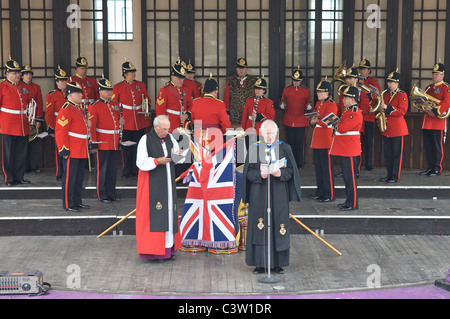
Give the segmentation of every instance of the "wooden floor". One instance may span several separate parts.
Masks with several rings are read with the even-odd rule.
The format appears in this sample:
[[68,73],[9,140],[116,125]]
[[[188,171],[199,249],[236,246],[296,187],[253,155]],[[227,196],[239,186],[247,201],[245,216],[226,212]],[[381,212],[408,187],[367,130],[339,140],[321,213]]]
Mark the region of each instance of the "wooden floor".
[[[265,284],[258,281],[259,276],[252,273],[253,268],[245,265],[245,252],[241,251],[233,255],[216,255],[206,252],[198,253],[176,252],[176,260],[157,263],[139,259],[136,253],[134,236],[106,236],[99,239],[93,236],[62,236],[2,237],[0,241],[0,269],[14,272],[37,269],[44,273],[44,281],[51,283],[53,289],[122,294],[133,294],[179,296],[237,296],[299,294],[372,289],[375,283],[373,270],[379,268],[381,288],[399,287],[434,283],[435,279],[444,279],[450,267],[450,255],[447,250],[450,245],[450,236],[440,236],[324,235],[325,239],[342,253],[341,257],[311,235],[291,235],[291,257],[290,264],[284,275],[275,275],[282,280],[275,284]],[[72,280],[77,273],[80,279]],[[79,287],[72,287],[78,283]]]

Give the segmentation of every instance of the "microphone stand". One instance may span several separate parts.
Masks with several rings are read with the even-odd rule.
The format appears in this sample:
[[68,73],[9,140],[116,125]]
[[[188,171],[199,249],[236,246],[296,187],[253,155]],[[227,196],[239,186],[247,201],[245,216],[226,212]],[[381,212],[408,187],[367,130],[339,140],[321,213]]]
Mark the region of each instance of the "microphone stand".
[[280,281],[281,279],[271,275],[271,260],[270,256],[271,248],[271,204],[270,196],[271,194],[270,192],[271,188],[270,186],[271,176],[270,172],[271,156],[271,148],[269,149],[266,148],[266,153],[268,149],[268,154],[266,154],[266,159],[268,167],[267,190],[267,231],[268,245],[267,249],[268,261],[268,271],[267,276],[258,278],[258,281],[262,283],[275,283]]

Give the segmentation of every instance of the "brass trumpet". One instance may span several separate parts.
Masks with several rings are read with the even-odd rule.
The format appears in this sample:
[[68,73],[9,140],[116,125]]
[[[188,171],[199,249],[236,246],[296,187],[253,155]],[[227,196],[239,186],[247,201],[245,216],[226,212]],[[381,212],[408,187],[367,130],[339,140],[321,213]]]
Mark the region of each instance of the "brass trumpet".
[[150,107],[149,103],[148,98],[145,97],[143,93],[142,96],[142,101],[141,112],[138,112],[138,114],[144,114],[146,119],[150,119],[151,112],[150,111]]
[[441,115],[441,113],[439,112],[441,101],[438,99],[429,95],[419,88],[418,83],[413,86],[410,95],[411,105],[415,108],[422,112],[426,112],[436,108],[440,115],[436,116],[441,119],[445,119],[449,117],[450,113],[449,111]]
[[27,108],[27,115],[30,127],[30,131],[28,139],[29,142],[33,141],[37,136],[39,134],[39,130],[37,129],[36,122],[36,113],[37,105],[36,100],[32,99]]

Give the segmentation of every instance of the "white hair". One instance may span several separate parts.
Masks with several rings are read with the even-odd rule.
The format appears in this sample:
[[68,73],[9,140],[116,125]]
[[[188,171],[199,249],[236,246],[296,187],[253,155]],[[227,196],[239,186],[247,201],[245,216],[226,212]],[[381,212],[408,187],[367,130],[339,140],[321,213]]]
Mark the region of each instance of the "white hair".
[[260,129],[261,133],[267,131],[265,130],[269,127],[272,127],[276,129],[278,132],[278,127],[275,121],[268,119],[261,124]]
[[160,116],[156,116],[153,121],[153,126],[158,126],[158,127],[160,126],[160,122],[163,120],[165,120],[169,121],[169,117],[166,115],[158,115]]

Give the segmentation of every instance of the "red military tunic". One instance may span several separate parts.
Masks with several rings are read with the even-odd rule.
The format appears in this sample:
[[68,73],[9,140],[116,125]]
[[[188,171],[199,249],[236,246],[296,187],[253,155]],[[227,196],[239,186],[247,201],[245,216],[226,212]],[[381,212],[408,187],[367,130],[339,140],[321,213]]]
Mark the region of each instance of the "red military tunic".
[[[364,118],[364,114],[366,114],[366,119],[368,115],[370,107],[370,101],[366,93],[360,90],[360,100],[358,103],[358,107],[361,111],[363,115],[363,120]],[[340,94],[337,106],[338,106],[338,116],[341,117],[345,108],[344,104],[343,103],[343,93],[348,86],[346,85],[342,85],[339,89],[339,94]],[[364,125],[362,125],[361,128],[361,133],[364,133],[365,129]]]
[[27,87],[27,88],[30,93],[30,102],[32,98],[33,99],[34,99],[36,103],[36,107],[35,118],[41,118],[43,114],[43,100],[42,96],[41,87],[38,85],[32,82],[28,84],[24,82],[24,83]]
[[[364,84],[368,87],[374,86],[378,91],[380,95],[381,93],[381,88],[378,79],[377,79],[373,77],[366,77],[368,78],[364,79]],[[365,121],[370,122],[374,122],[375,120],[375,113],[371,113],[363,111],[364,122]],[[372,95],[372,101],[369,102],[370,106],[372,107],[376,106],[377,102],[377,100],[376,96]]]
[[363,123],[363,117],[361,112],[357,106],[353,105],[343,112],[340,123],[337,127],[333,141],[330,151],[330,155],[339,156],[352,157],[361,156],[361,151],[360,133]]
[[[258,99],[256,110],[257,117],[255,121],[255,128],[257,135],[260,135],[260,127],[263,121],[267,119],[274,120],[275,116],[275,112],[273,106],[273,101],[270,100],[264,97]],[[241,125],[244,130],[246,130],[253,127],[252,115],[254,108],[255,101],[256,97],[253,97],[248,99],[247,98],[242,115]]]
[[93,142],[103,142],[98,144],[98,150],[119,150],[120,128],[119,119],[120,121],[120,106],[118,102],[114,101],[107,101],[100,99],[89,107],[89,115],[91,123],[90,131],[91,133],[91,138]]
[[333,139],[332,132],[332,128],[327,125],[320,120],[334,112],[335,115],[337,115],[338,110],[337,106],[335,102],[329,98],[328,98],[323,101],[318,101],[316,105],[315,112],[319,113],[320,118],[314,130],[311,145],[311,149],[330,149],[332,144]]
[[[450,85],[444,82],[441,82],[436,84],[427,86],[424,92],[431,96],[436,98],[442,102],[438,106],[440,115],[445,115],[449,112],[450,104]],[[445,130],[447,127],[447,120],[436,117],[431,117],[425,113],[423,115],[423,120],[422,129],[435,130]]]
[[68,82],[70,82],[74,81],[79,83],[82,88],[83,92],[83,99],[82,103],[92,104],[95,101],[99,98],[98,91],[98,86],[97,82],[94,78],[86,76],[83,79],[80,75],[76,74],[69,78]]
[[138,81],[134,81],[130,83],[125,80],[114,85],[112,100],[119,102],[123,108],[123,117],[125,121],[124,130],[137,131],[150,126],[150,122],[148,118],[145,117],[145,114],[139,114],[142,110],[143,97],[148,99],[149,106],[152,105],[144,82]]
[[358,106],[360,109],[362,113],[364,122],[375,122],[375,113],[370,113],[371,106],[372,104],[367,93],[364,91],[360,91],[360,101],[358,102]]
[[407,113],[409,104],[408,103],[408,96],[403,90],[397,89],[392,96],[389,91],[384,93],[383,98],[384,103],[388,106],[385,112],[387,121],[387,130],[381,134],[389,138],[394,137],[405,136],[409,134],[407,125],[404,116]]
[[192,105],[192,101],[197,98],[201,96],[197,86],[198,82],[190,80],[186,78],[185,77],[181,90],[185,90],[186,101],[187,105],[187,109],[190,109]]
[[172,82],[168,82],[164,87],[160,89],[156,103],[155,107],[156,109],[156,116],[162,115],[166,115],[169,117],[170,125],[170,131],[182,126],[181,123],[180,116],[182,112],[182,103],[183,103],[184,112],[189,111],[189,104],[185,102],[191,96],[185,95],[182,102],[182,90],[175,87]]
[[88,130],[86,117],[83,111],[79,105],[69,100],[67,101],[59,112],[56,120],[55,137],[57,147],[61,156],[68,155],[73,158],[88,158]]
[[67,101],[65,92],[58,89],[49,92],[46,96],[45,115],[45,119],[49,132],[54,132],[56,125],[56,119],[59,111],[62,107]]
[[17,136],[27,136],[30,132],[30,127],[27,115],[27,108],[31,95],[25,83],[21,82],[21,81],[15,84],[5,79],[0,85],[0,133],[3,134]]
[[191,121],[195,126],[195,121],[201,121],[203,128],[215,127],[221,129],[222,133],[225,133],[226,131],[231,125],[230,121],[226,112],[226,108],[225,104],[221,100],[217,99],[211,95],[205,94],[203,98],[198,98],[193,101],[193,105],[191,111]]
[[305,113],[308,113],[307,108],[308,105],[311,105],[311,97],[310,90],[304,86],[300,86],[296,88],[292,85],[283,90],[282,98],[281,100],[284,105],[284,114],[283,125],[290,127],[304,127],[308,126],[308,120],[305,115]]

